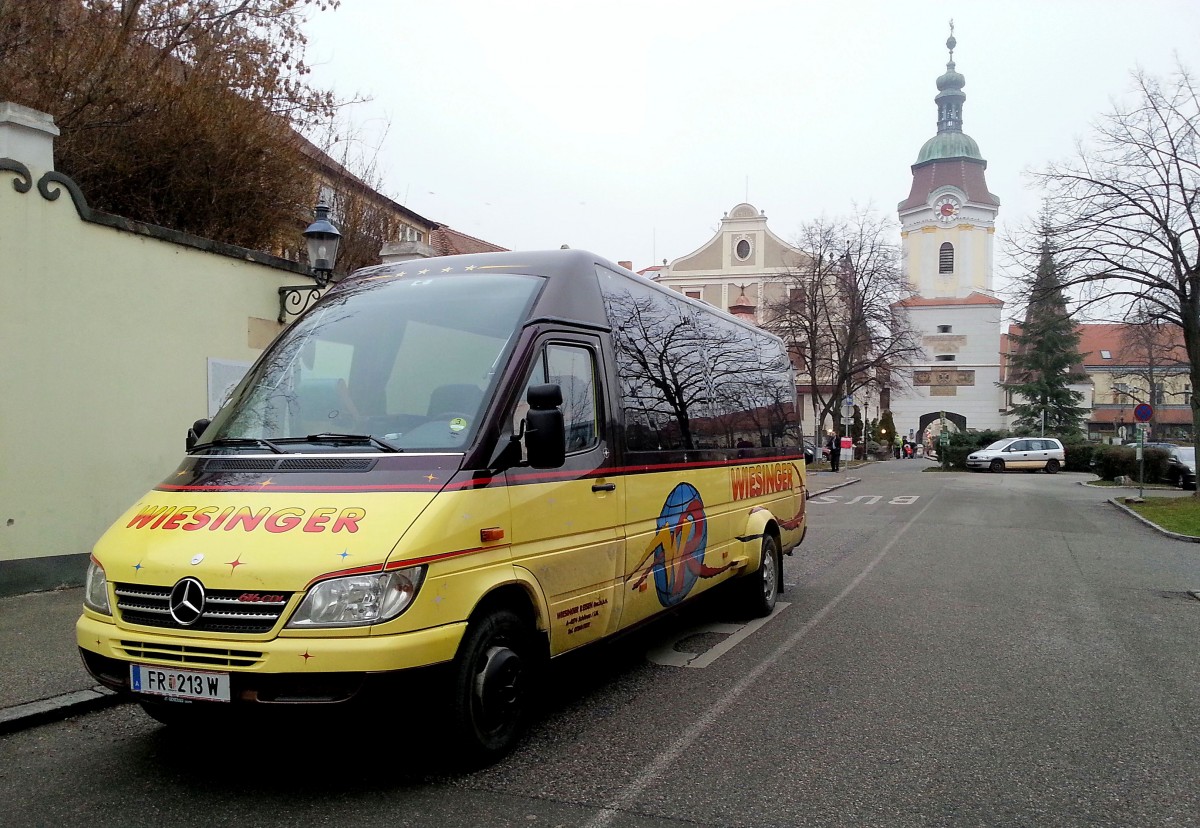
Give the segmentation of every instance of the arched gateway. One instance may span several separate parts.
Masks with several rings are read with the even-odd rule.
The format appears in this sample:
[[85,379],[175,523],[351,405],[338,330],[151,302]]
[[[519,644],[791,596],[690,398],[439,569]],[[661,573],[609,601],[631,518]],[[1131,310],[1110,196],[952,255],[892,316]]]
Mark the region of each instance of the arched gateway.
[[[954,426],[949,430],[965,432],[966,428],[966,417],[960,414],[948,411],[938,411],[924,414],[920,417],[918,431],[918,439],[922,441],[926,434],[926,429],[932,424],[939,422],[942,416]],[[930,437],[936,438],[937,434],[931,432]],[[940,428],[935,430],[940,433]]]

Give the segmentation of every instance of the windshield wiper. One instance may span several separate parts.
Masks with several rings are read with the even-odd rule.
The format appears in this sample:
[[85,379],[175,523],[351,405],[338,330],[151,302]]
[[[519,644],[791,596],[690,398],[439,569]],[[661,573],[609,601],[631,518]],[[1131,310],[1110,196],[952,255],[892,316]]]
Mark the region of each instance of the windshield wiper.
[[210,448],[263,446],[278,454],[284,454],[288,452],[269,440],[258,438],[220,438],[193,446],[192,451]]
[[302,439],[311,442],[340,442],[356,444],[374,445],[386,451],[394,453],[402,453],[403,449],[389,442],[369,434],[353,434],[324,432],[310,435]]

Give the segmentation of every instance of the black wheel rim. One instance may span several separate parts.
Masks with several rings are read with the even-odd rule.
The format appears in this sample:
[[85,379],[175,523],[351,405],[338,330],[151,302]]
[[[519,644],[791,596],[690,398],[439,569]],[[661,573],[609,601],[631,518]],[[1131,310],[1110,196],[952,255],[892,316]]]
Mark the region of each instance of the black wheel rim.
[[482,651],[478,660],[472,688],[472,708],[476,725],[483,734],[491,736],[501,734],[517,725],[522,714],[524,699],[524,670],[520,655],[509,647],[499,644]]

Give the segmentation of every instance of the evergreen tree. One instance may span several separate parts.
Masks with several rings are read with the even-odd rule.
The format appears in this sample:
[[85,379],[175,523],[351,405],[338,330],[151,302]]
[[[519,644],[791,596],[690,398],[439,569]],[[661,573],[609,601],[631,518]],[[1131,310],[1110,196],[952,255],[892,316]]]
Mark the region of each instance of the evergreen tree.
[[1009,382],[1001,385],[1011,394],[1012,405],[1008,413],[1017,417],[1013,424],[1014,431],[1037,434],[1045,432],[1067,439],[1082,436],[1081,421],[1087,410],[1079,405],[1084,396],[1068,386],[1088,378],[1080,369],[1083,357],[1078,350],[1080,334],[1068,311],[1059,273],[1055,263],[1048,232],[1044,229],[1039,266],[1034,278],[1025,320],[1020,333],[1009,334],[1013,344],[1009,359]]
[[891,411],[886,409],[879,422],[881,442],[886,443],[890,449],[894,446],[897,438],[896,429]]

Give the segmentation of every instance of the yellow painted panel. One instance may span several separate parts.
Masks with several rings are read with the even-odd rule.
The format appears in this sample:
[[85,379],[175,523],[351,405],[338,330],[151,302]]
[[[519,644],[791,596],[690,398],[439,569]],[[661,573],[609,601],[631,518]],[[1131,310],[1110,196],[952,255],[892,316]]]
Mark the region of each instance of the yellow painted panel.
[[[453,658],[466,626],[464,622],[393,636],[349,637],[293,637],[257,642],[237,641],[236,650],[262,654],[250,667],[227,668],[229,672],[284,673],[370,672],[398,670],[445,662]],[[132,657],[122,642],[133,641],[141,645],[161,645],[167,648],[206,646],[207,639],[150,634],[131,635],[112,624],[84,615],[76,624],[77,643],[80,647],[107,657],[127,662],[167,664],[179,663],[168,660]]]

